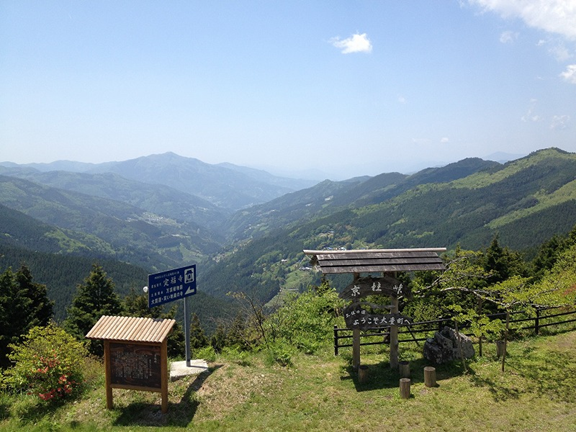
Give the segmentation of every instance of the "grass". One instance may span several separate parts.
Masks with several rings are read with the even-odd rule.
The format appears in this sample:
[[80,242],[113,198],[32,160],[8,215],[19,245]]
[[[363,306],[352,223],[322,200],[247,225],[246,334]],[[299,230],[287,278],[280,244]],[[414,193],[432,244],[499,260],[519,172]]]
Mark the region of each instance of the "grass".
[[576,331],[561,331],[554,335],[528,338],[509,343],[506,370],[503,374],[493,345],[484,344],[484,356],[469,361],[467,375],[460,363],[437,367],[437,388],[428,388],[424,385],[423,369],[426,364],[417,345],[401,344],[401,360],[409,359],[412,373],[411,398],[406,400],[400,398],[398,386],[399,374],[388,367],[387,351],[372,347],[362,351],[362,363],[368,365],[368,381],[360,384],[350,365],[351,355],[345,349],[342,355],[334,357],[329,347],[316,356],[295,355],[292,367],[266,366],[264,353],[254,355],[250,361],[239,361],[233,357],[220,356],[210,363],[210,372],[169,383],[169,413],[160,413],[160,394],[114,389],[114,410],[107,410],[103,382],[103,369],[94,379],[94,384],[80,400],[55,407],[48,406],[31,396],[0,395],[0,430],[88,430],[148,431],[161,427],[167,431],[188,429],[196,431],[236,430],[281,431],[308,430],[353,431],[379,430],[402,431],[537,431],[576,431]]

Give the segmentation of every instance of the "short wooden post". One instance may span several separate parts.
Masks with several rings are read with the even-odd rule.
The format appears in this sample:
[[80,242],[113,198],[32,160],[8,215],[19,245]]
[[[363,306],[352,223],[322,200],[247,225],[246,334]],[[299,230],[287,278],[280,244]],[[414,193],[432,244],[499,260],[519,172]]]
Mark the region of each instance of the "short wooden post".
[[358,381],[361,383],[365,383],[368,379],[368,366],[366,365],[360,365],[358,369]]
[[410,366],[409,361],[401,361],[399,364],[399,373],[402,378],[409,378],[410,376]]
[[539,335],[539,331],[540,325],[539,326],[540,320],[540,309],[538,308],[536,308],[535,329],[535,334],[538,335]]
[[425,386],[428,387],[436,387],[436,372],[435,368],[430,366],[426,366],[424,369],[424,378]]
[[400,395],[402,399],[409,399],[410,397],[410,388],[411,380],[408,378],[402,378],[401,377],[399,386],[400,388]]
[[358,369],[360,365],[360,330],[358,329],[353,329],[353,352],[352,365],[354,369]]
[[496,344],[496,352],[497,358],[499,358],[503,356],[505,349],[505,342],[504,340],[500,340],[495,342]]

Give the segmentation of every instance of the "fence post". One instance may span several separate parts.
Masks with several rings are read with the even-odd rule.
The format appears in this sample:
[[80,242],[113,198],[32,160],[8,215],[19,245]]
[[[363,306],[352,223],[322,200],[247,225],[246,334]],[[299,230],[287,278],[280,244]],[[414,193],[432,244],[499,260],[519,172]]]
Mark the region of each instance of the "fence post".
[[337,356],[339,352],[338,332],[338,330],[337,325],[334,325],[334,355]]
[[538,308],[536,308],[535,329],[535,334],[538,335],[539,335],[539,325],[540,313],[540,309]]

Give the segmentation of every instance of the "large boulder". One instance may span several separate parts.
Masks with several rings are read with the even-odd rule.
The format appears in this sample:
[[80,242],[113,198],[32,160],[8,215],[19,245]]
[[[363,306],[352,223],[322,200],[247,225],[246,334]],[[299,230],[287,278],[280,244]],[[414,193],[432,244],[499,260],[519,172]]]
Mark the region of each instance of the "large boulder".
[[470,358],[475,355],[475,351],[471,339],[467,336],[461,333],[457,333],[454,329],[446,326],[440,331],[435,333],[434,338],[428,338],[424,346],[424,357],[430,361],[439,364],[450,362],[456,359],[460,359],[462,354],[466,358]]

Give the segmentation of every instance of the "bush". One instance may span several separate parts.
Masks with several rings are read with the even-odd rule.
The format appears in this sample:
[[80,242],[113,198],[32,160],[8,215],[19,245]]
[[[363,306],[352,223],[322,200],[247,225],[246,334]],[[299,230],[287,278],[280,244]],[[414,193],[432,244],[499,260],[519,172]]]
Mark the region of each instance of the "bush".
[[311,289],[297,296],[289,297],[286,301],[285,305],[278,310],[269,322],[274,335],[292,345],[302,352],[308,354],[313,354],[330,339],[338,312],[344,305],[344,301],[338,298],[338,295],[334,289],[328,288],[322,290]]
[[88,354],[84,346],[60,328],[54,325],[50,325],[46,327],[33,327],[25,337],[22,343],[10,346],[13,351],[8,357],[15,365],[4,373],[4,385],[13,392],[25,391],[36,395],[45,401],[55,401],[76,396],[81,388],[83,380],[82,368],[85,358]]

